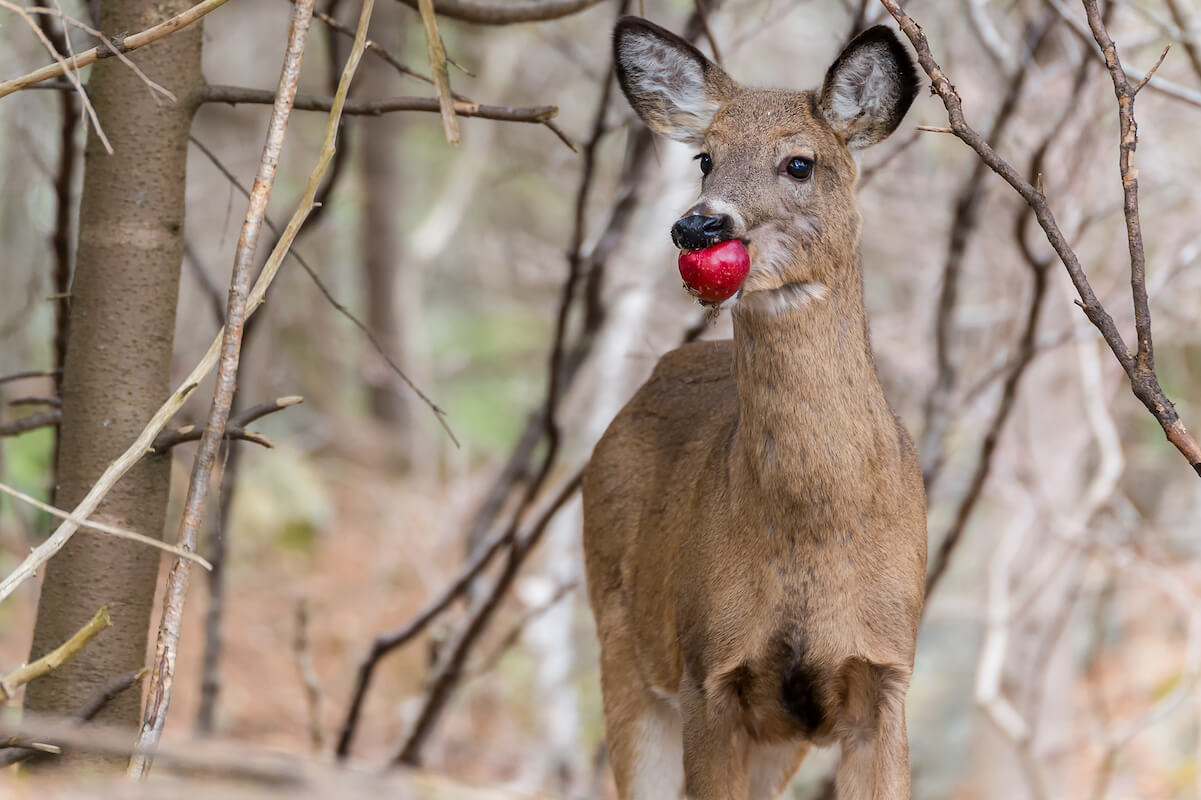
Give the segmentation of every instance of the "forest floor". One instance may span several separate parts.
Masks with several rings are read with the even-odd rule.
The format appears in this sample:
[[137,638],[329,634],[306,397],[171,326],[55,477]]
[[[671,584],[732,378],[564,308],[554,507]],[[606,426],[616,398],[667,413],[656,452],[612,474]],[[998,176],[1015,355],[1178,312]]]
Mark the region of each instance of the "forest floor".
[[[243,484],[234,506],[216,725],[217,738],[302,756],[331,750],[346,711],[356,668],[375,635],[403,624],[453,577],[463,559],[462,533],[491,469],[444,481],[401,476],[383,466],[345,458],[337,453],[305,454],[283,447],[271,452],[248,451],[243,462]],[[500,642],[522,614],[519,601],[510,599],[469,663],[465,689],[455,696],[425,751],[430,769],[470,785],[522,784],[530,780],[527,752],[535,722],[530,713],[532,663],[515,647],[494,659]],[[351,753],[358,764],[386,765],[420,700],[434,641],[447,630],[437,623],[424,635],[382,661],[371,686]],[[174,695],[163,741],[169,744],[189,739],[199,709],[207,591],[205,575],[196,572],[187,604]],[[8,601],[0,628],[0,665],[17,665],[27,658],[35,611],[35,594],[31,586]],[[298,603],[308,605],[308,650],[320,687],[320,746],[313,741],[311,718],[295,645]],[[191,458],[175,460],[176,490],[183,488]],[[487,674],[470,674],[479,663],[487,663]],[[7,550],[17,536],[3,538]],[[171,562],[164,556],[163,575]]]

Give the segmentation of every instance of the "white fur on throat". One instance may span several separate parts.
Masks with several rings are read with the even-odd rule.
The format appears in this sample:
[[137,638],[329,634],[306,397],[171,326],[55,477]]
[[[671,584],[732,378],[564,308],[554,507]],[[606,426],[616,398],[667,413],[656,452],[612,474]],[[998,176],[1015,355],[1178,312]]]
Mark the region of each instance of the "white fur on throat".
[[743,294],[738,303],[740,308],[758,314],[773,316],[804,307],[813,302],[824,300],[829,293],[825,284],[814,282],[795,282],[785,284],[775,289],[757,291]]

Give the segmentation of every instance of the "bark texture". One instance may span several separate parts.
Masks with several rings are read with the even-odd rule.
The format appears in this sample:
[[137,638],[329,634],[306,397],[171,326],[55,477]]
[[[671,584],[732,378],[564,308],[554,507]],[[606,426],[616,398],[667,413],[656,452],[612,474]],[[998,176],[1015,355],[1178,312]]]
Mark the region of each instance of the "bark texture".
[[[115,152],[109,157],[93,135],[86,146],[77,253],[63,383],[63,412],[55,504],[73,508],[112,459],[128,446],[168,394],[184,228],[187,138],[193,112],[204,85],[201,70],[202,27],[198,23],[129,56],[153,79],[177,94],[179,103],[156,102],[140,79],[117,59],[106,59],[94,65],[87,88]],[[114,624],[74,660],[28,687],[25,707],[42,713],[72,714],[111,677],[143,666],[161,552],[142,545],[82,531],[48,564],[40,598],[31,656],[36,658],[64,641],[102,606],[108,604]],[[109,493],[94,518],[156,536],[162,535],[169,488],[170,457],[150,455]],[[187,0],[104,0],[100,28],[112,32],[141,30],[187,9]],[[139,719],[140,693],[125,692],[94,717],[97,721],[135,726]]]

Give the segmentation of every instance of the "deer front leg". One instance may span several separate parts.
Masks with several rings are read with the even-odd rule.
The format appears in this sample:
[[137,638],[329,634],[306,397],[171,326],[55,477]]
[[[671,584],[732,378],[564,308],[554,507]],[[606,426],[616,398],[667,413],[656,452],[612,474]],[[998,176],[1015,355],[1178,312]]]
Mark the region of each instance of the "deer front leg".
[[747,768],[747,735],[739,726],[736,712],[737,700],[727,696],[723,688],[714,693],[685,674],[680,694],[683,729],[685,792],[686,800],[746,800],[749,791]]
[[840,677],[841,713],[837,729],[841,743],[841,760],[836,777],[837,797],[841,800],[907,800],[910,796],[910,777],[904,699],[908,684],[909,670],[891,665],[875,664],[853,657],[844,666]]

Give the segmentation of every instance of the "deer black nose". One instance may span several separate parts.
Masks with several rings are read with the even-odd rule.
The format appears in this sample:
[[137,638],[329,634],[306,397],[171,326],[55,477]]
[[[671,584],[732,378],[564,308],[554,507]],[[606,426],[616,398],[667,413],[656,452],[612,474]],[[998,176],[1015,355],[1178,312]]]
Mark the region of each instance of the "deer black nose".
[[725,214],[711,216],[692,214],[678,220],[672,228],[671,234],[673,242],[679,249],[690,250],[703,249],[730,238],[732,223],[731,218]]

